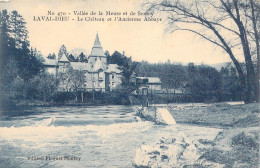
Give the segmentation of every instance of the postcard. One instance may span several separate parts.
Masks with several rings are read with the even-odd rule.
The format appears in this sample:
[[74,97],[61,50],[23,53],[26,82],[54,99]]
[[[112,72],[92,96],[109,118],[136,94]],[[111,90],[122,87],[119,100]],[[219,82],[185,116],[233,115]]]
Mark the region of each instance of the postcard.
[[7,168],[27,167],[79,168],[84,167],[124,168],[132,167],[139,168],[149,167],[153,168],[232,167],[259,167],[259,62],[260,50],[259,43],[260,3],[256,0],[231,1],[227,0],[155,0],[4,0],[0,0],[0,128],[0,167]]

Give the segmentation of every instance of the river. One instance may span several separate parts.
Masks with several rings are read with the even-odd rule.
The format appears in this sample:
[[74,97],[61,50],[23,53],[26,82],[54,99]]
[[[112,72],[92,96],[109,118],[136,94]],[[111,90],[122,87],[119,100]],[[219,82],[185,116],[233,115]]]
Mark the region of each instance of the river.
[[167,137],[176,135],[181,132],[188,136],[191,140],[206,139],[213,140],[221,129],[180,124],[170,126],[162,125],[156,125],[152,122],[148,121],[144,121],[135,115],[135,106],[94,106],[92,107],[40,107],[28,109],[29,115],[12,117],[4,117],[0,118],[0,167],[21,167],[25,168],[32,167],[53,167],[58,168],[62,167],[66,168],[75,167],[118,167],[123,168],[128,167],[132,167],[135,157],[136,149],[142,145],[154,142],[158,142],[161,137]]

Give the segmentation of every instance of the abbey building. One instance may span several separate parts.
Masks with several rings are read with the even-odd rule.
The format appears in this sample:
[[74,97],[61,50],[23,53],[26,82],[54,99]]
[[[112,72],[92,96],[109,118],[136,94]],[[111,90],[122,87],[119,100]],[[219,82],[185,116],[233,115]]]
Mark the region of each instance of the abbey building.
[[[48,72],[53,74],[57,76],[68,73],[69,68],[76,70],[81,73],[84,79],[81,79],[81,83],[78,85],[78,89],[82,89],[85,91],[103,91],[101,92],[110,91],[117,88],[117,86],[121,84],[121,76],[122,78],[120,67],[116,64],[108,64],[106,55],[105,55],[102,47],[100,42],[98,34],[97,34],[91,53],[88,58],[88,63],[82,62],[70,62],[65,54],[61,55],[63,56],[58,60],[46,59],[44,64]],[[72,87],[68,87],[68,85],[73,85],[64,81],[59,81],[59,87],[58,85],[60,91],[71,91]],[[75,86],[74,89],[75,91]]]

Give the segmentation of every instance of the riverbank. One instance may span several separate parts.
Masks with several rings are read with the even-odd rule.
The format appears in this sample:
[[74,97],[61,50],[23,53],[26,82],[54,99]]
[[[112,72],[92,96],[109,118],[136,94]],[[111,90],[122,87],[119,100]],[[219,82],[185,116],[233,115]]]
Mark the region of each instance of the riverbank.
[[[162,137],[160,141],[154,144],[144,145],[137,149],[136,161],[134,165],[136,167],[140,167],[145,166],[149,167],[158,166],[165,167],[169,166],[176,167],[183,167],[187,168],[198,167],[202,168],[207,167],[213,168],[218,167],[242,167],[259,168],[259,104],[246,104],[232,105],[225,103],[219,103],[217,104],[209,105],[203,104],[176,106],[178,105],[168,105],[167,107],[177,123],[178,124],[196,125],[204,127],[213,127],[222,129],[213,140],[206,139],[191,140],[188,135],[180,135],[172,137]],[[137,158],[146,158],[141,160]]]
[[220,104],[214,104],[210,106],[201,108],[194,108],[186,109],[179,111],[171,107],[169,107],[170,112],[174,117],[177,122],[182,123],[186,123],[207,126],[219,127],[223,128],[223,131],[219,133],[213,141],[205,141],[201,140],[200,143],[204,146],[199,149],[204,152],[200,157],[196,164],[204,166],[209,165],[213,167],[217,165],[220,167],[245,167],[258,168],[259,166],[259,104],[255,103],[254,104],[238,105],[231,105],[222,103]]
[[192,106],[194,105],[179,107],[173,105],[168,106],[168,109],[176,121],[177,123],[184,124],[191,124],[205,126],[222,127],[226,128],[231,127],[240,127],[259,126],[259,104],[255,103],[249,104],[240,104],[232,105],[225,103],[218,103],[210,105],[203,104],[199,106]]

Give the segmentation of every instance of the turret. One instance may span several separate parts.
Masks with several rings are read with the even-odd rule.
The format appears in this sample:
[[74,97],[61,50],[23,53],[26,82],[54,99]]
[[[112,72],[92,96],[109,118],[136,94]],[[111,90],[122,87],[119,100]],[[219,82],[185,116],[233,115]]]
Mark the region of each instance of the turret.
[[95,42],[94,41],[94,46],[92,48],[91,54],[89,55],[88,60],[90,64],[94,65],[98,58],[99,59],[100,59],[103,65],[106,65],[107,63],[107,58],[105,54],[104,53],[103,49],[99,40],[99,37],[97,32]]

